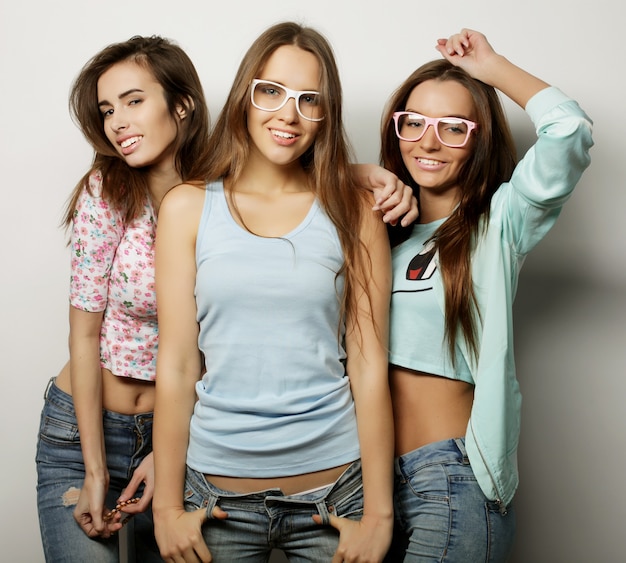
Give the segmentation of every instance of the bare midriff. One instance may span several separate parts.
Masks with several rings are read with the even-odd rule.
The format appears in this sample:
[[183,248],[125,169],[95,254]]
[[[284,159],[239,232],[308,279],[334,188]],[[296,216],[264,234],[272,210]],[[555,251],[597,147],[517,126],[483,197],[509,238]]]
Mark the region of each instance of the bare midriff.
[[205,478],[213,485],[224,490],[243,494],[247,494],[270,489],[280,489],[284,495],[292,495],[333,484],[351,464],[348,464],[320,471],[292,476],[271,478],[243,478],[205,474]]
[[465,435],[473,401],[474,386],[466,382],[433,375],[394,366],[390,366],[390,384],[393,407],[395,430],[395,455],[400,456],[428,444],[448,439],[464,437]]
[[[115,376],[109,369],[102,368],[102,390],[103,408],[113,412],[130,415],[153,412],[155,403],[155,383],[124,377]],[[57,377],[55,383],[63,391],[72,395],[69,361],[63,368]]]

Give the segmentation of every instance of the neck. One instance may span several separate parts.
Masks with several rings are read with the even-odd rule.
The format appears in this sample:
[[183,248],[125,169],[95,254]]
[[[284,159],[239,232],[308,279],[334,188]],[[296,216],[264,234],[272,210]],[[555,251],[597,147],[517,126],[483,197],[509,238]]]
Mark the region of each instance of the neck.
[[252,192],[270,195],[274,194],[310,191],[308,175],[298,161],[283,165],[272,163],[263,158],[259,158],[253,153],[250,157],[235,185],[230,186],[234,191],[243,192]]
[[148,176],[148,183],[151,197],[156,210],[160,205],[161,201],[167,192],[176,185],[181,183],[182,179],[173,166],[166,169],[154,169],[149,171]]
[[436,194],[429,190],[421,189],[419,201],[420,201],[419,209],[420,213],[418,222],[426,224],[450,216],[459,202],[457,190],[451,190],[441,193]]

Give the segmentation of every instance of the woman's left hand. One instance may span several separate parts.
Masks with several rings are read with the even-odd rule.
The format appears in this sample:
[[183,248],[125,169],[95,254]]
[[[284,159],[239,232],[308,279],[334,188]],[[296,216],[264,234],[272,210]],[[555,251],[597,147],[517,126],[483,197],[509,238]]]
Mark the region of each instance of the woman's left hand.
[[373,208],[374,211],[381,211],[383,215],[383,221],[394,226],[399,222],[404,228],[414,222],[419,215],[416,199],[410,186],[405,185],[394,173],[380,166],[372,164],[355,164],[355,169],[358,181],[364,187],[372,192],[376,203]]
[[152,500],[154,489],[154,464],[153,455],[151,451],[141,462],[134,472],[130,481],[123,491],[118,499],[118,503],[128,502],[136,496],[137,491],[142,483],[144,486],[142,495],[138,502],[124,506],[123,512],[129,514],[135,514],[144,512],[149,506]]
[[[340,532],[339,544],[331,563],[378,563],[382,562],[390,546],[393,530],[393,518],[378,518],[364,515],[360,521],[330,515],[330,525]],[[317,515],[312,517],[317,523],[321,523],[321,517]]]

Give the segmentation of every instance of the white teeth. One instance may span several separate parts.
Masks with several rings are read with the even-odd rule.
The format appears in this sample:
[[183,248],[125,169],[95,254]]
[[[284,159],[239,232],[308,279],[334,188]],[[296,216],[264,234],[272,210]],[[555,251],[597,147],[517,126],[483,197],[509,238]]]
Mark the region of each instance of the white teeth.
[[436,160],[427,159],[423,158],[418,158],[418,161],[423,164],[428,165],[436,165],[440,164],[440,161]]
[[291,139],[296,137],[296,135],[281,131],[276,130],[272,130],[273,135],[283,138],[287,139]]
[[122,148],[126,148],[135,143],[139,141],[141,137],[140,136],[136,136],[128,139],[122,142],[120,145]]

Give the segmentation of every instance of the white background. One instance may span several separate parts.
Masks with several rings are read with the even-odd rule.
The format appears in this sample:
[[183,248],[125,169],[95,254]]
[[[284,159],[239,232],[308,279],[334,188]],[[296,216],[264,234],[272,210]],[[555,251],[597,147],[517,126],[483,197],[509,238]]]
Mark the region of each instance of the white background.
[[[261,31],[278,20],[293,19],[316,27],[328,37],[335,49],[344,85],[346,125],[360,161],[377,161],[380,114],[390,92],[418,65],[437,56],[435,41],[466,26],[482,30],[498,51],[576,98],[595,122],[593,161],[554,230],[526,262],[516,305],[517,367],[524,397],[522,438],[520,452],[521,485],[517,496],[518,526],[514,562],[623,562],[626,492],[622,481],[625,463],[626,287],[626,180],[624,168],[626,139],[623,20],[617,1],[543,0],[486,0],[433,2],[396,0],[235,1],[93,0],[0,0],[0,386],[0,466],[0,560],[15,562],[42,562],[35,502],[35,447],[43,389],[67,358],[67,294],[69,257],[60,223],[67,196],[90,162],[92,152],[67,114],[68,87],[86,60],[107,44],[138,34],[158,34],[177,40],[195,62],[206,90],[213,119],[217,116],[244,51]],[[531,144],[534,132],[523,111],[506,101],[520,151]]]

